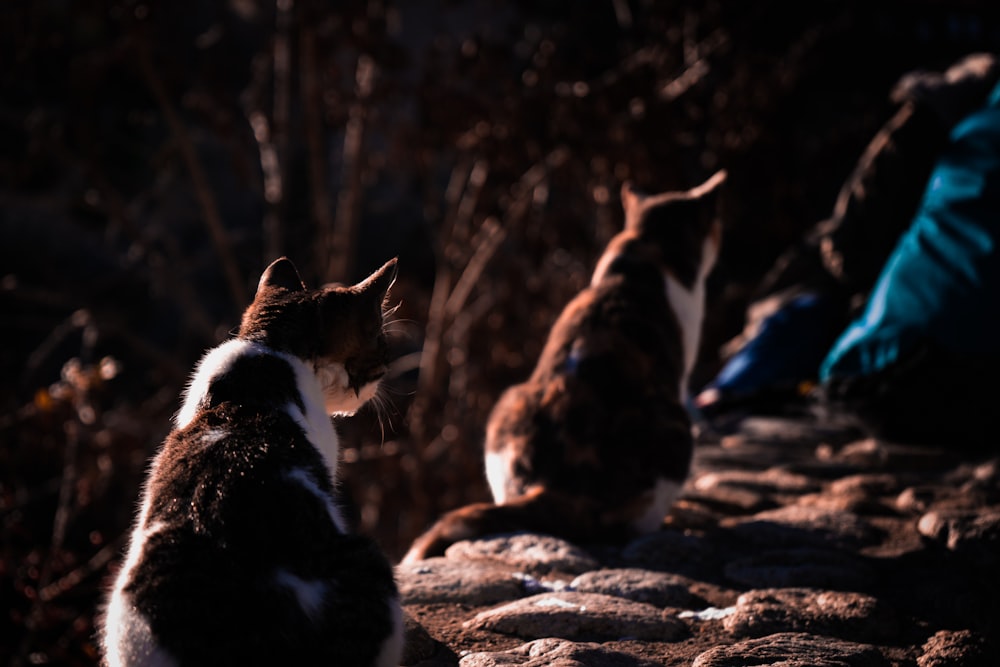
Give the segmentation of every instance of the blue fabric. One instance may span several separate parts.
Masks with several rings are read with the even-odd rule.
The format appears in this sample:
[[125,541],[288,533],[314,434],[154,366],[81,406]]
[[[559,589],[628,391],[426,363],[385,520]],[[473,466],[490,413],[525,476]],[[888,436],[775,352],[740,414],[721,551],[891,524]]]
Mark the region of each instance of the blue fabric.
[[732,357],[706,389],[716,388],[726,396],[747,396],[763,390],[794,387],[804,379],[815,378],[816,370],[826,351],[830,340],[829,331],[834,330],[839,316],[840,304],[826,295],[809,292],[795,296],[761,323],[759,332]]
[[1000,349],[1000,86],[995,87],[987,106],[962,120],[951,132],[950,142],[934,168],[924,197],[912,224],[894,250],[875,285],[862,315],[848,326],[826,356],[820,368],[820,380],[871,374],[883,369],[926,341],[960,357],[997,356]]

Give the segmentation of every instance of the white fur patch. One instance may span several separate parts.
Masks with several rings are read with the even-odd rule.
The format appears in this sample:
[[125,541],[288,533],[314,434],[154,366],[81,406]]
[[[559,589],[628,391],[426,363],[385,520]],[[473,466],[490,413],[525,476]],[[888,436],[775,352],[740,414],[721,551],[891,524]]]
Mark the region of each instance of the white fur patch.
[[302,486],[324,503],[332,521],[340,533],[347,533],[346,524],[339,511],[332,501],[328,494],[324,492],[311,474],[307,471],[301,468],[296,468],[287,473],[287,477]]
[[156,644],[147,620],[131,603],[130,597],[124,590],[131,579],[133,570],[137,566],[148,539],[165,528],[165,524],[158,522],[146,528],[149,512],[148,496],[144,493],[138,522],[132,533],[126,558],[116,578],[114,587],[102,619],[102,637],[103,651],[109,667],[140,664],[155,667],[172,667],[177,664],[173,658]]
[[316,372],[324,397],[326,412],[331,415],[351,415],[355,413],[376,394],[378,387],[378,382],[372,382],[365,385],[356,393],[350,386],[349,374],[341,363],[322,363],[317,365]]
[[399,599],[394,597],[389,602],[390,611],[392,618],[392,629],[389,636],[383,643],[374,663],[375,667],[397,667],[401,661],[404,643],[404,628],[402,611]]
[[295,375],[296,385],[306,410],[301,410],[292,402],[285,410],[303,429],[307,438],[324,456],[332,477],[336,479],[339,450],[338,439],[326,408],[327,402],[321,381],[310,365],[295,356],[273,350],[263,345],[239,339],[231,339],[208,351],[199,362],[184,395],[183,405],[175,417],[175,429],[184,429],[194,420],[205,401],[210,387],[214,380],[229,371],[235,361],[241,357],[267,355],[278,357],[289,363]]
[[505,453],[492,453],[486,453],[484,458],[485,462],[485,474],[495,503],[499,505],[505,503],[507,499],[507,483],[510,478],[511,471],[510,469],[509,456]]
[[718,252],[717,241],[710,236],[704,241],[699,272],[692,289],[688,290],[671,275],[664,273],[664,282],[667,299],[674,312],[682,333],[684,364],[683,374],[680,380],[680,396],[685,404],[688,398],[688,380],[698,356],[702,326],[705,310],[706,279],[714,265]]
[[208,391],[214,379],[226,373],[238,358],[269,353],[268,347],[239,339],[231,339],[208,351],[198,363],[184,394],[182,406],[174,418],[175,426],[178,430],[185,428],[192,422],[207,397]]
[[681,491],[681,485],[671,480],[659,478],[654,488],[652,501],[646,512],[633,522],[633,528],[642,533],[648,533],[657,530],[662,524],[670,509]]
[[322,609],[328,588],[327,584],[319,580],[309,580],[303,579],[283,569],[278,569],[274,576],[275,583],[291,592],[296,598],[303,611],[311,621],[318,621],[321,617]]
[[294,403],[287,406],[286,410],[302,427],[308,440],[321,452],[325,459],[332,478],[336,481],[339,452],[339,441],[329,415],[326,411],[323,391],[319,380],[311,367],[299,359],[290,355],[278,354],[292,365],[296,378],[296,384],[305,408],[304,414]]
[[682,401],[686,402],[688,395],[688,379],[697,357],[702,323],[704,316],[705,287],[703,281],[697,281],[692,290],[688,290],[671,275],[665,275],[664,279],[667,298],[674,312],[681,330],[684,361],[684,366],[679,387]]
[[117,594],[112,599],[107,610],[106,631],[104,638],[104,655],[108,667],[122,667],[130,665],[141,665],[145,667],[175,667],[178,663],[169,653],[157,645],[154,639],[147,618],[131,605],[127,594]]

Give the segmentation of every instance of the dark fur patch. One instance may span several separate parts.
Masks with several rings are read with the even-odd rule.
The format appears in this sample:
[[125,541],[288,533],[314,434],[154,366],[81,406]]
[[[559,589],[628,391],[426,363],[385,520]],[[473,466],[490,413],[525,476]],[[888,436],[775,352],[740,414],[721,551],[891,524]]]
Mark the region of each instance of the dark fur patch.
[[[189,428],[168,438],[149,489],[152,498],[150,525],[162,522],[165,527],[151,538],[127,588],[137,608],[146,615],[160,643],[183,664],[319,664],[371,664],[392,627],[387,600],[396,593],[390,566],[369,539],[340,533],[332,521],[323,500],[288,475],[292,470],[305,470],[323,493],[333,496],[333,487],[325,462],[292,419],[278,411],[260,409],[260,403],[225,400],[204,411]],[[306,580],[325,581],[331,590],[318,622],[311,621],[288,591],[274,583],[279,568]]]

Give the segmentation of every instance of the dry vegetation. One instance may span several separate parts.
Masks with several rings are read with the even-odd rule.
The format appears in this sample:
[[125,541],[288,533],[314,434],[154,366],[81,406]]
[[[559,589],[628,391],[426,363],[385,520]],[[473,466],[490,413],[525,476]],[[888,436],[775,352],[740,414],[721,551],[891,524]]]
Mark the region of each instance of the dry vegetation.
[[389,385],[392,408],[379,421],[369,413],[343,424],[345,500],[357,525],[395,556],[441,510],[485,496],[478,453],[484,417],[501,389],[528,373],[557,310],[584,284],[598,250],[621,224],[617,189],[626,177],[649,189],[690,186],[723,165],[731,175],[724,202],[728,240],[712,285],[714,307],[698,382],[714,369],[718,344],[737,330],[750,289],[778,252],[828,211],[837,188],[867,139],[889,113],[886,91],[899,74],[913,67],[938,67],[996,40],[997,26],[975,17],[989,3],[753,2],[622,0],[506,3],[483,0],[325,3],[307,0],[181,0],[174,2],[36,0],[0,9],[0,306],[3,333],[0,434],[0,600],[0,663],[93,665],[94,614],[101,587],[117,564],[146,461],[166,430],[188,371],[203,350],[219,342],[235,325],[263,266],[280,253],[292,257],[309,283],[355,280],[392,255],[400,255],[400,277],[392,295],[403,302],[392,328],[398,359]]

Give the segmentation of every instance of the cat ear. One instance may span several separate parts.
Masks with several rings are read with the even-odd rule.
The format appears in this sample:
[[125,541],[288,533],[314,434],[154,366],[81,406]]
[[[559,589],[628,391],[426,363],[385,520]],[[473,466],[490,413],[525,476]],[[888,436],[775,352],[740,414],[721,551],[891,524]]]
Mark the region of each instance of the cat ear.
[[270,264],[263,273],[258,284],[257,293],[259,294],[266,288],[276,288],[291,291],[302,291],[306,289],[293,263],[287,257],[281,257]]
[[381,267],[364,280],[353,287],[352,289],[358,292],[370,292],[377,295],[379,303],[381,303],[389,289],[395,281],[397,273],[397,264],[398,258],[392,258]]
[[631,181],[624,181],[621,187],[620,197],[625,214],[627,218],[637,209],[643,196],[637,192],[634,185]]

